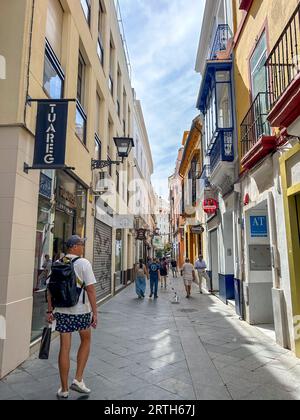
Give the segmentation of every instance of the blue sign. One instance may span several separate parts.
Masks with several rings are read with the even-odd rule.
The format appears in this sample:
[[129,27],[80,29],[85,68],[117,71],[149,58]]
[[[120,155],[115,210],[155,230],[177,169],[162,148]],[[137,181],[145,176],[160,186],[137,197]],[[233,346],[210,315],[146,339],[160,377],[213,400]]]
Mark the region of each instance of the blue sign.
[[268,229],[267,216],[250,216],[251,238],[267,238],[268,236]]
[[66,136],[67,130],[68,108],[68,101],[64,100],[58,101],[46,100],[38,104],[37,120],[35,146],[33,169],[54,169],[63,168],[65,165]]

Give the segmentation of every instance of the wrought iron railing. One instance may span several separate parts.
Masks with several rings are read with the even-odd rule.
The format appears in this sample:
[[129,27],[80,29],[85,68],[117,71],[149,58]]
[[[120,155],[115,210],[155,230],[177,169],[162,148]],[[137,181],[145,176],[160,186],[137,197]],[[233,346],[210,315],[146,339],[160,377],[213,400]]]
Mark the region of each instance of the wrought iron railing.
[[271,52],[266,62],[269,73],[270,87],[269,86],[270,94],[270,104],[272,109],[277,102],[281,98],[285,91],[300,72],[300,2],[280,37],[277,43]]
[[233,133],[233,130],[222,130],[218,132],[218,136],[209,154],[210,158],[210,169],[211,173],[214,171],[220,161],[232,162],[234,159]]
[[252,104],[248,112],[241,125],[241,131],[242,153],[243,157],[253,148],[263,135],[271,135],[271,131],[269,123],[267,119],[269,112],[269,94],[266,92],[262,93],[259,93]]
[[226,51],[228,46],[228,42],[231,37],[232,39],[232,32],[228,24],[220,24],[218,27],[215,37],[211,53],[210,59],[215,61],[218,57],[218,53],[222,51]]

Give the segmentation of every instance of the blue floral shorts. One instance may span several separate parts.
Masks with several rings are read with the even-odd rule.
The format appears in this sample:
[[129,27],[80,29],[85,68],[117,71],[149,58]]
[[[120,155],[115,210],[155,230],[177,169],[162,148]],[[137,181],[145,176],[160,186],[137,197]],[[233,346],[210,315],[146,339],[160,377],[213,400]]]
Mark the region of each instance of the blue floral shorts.
[[92,317],[91,313],[89,313],[81,315],[76,315],[56,313],[54,315],[56,322],[56,331],[60,333],[71,333],[84,330],[88,330],[91,326]]

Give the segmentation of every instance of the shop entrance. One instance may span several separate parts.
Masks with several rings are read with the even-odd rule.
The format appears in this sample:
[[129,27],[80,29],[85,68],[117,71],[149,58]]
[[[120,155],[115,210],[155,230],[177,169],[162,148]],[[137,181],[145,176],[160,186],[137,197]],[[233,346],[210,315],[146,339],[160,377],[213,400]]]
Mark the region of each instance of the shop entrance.
[[257,206],[246,213],[246,270],[246,299],[249,322],[252,325],[265,325],[268,330],[274,330],[274,319],[272,293],[273,284],[271,251],[270,238],[270,226],[268,212],[268,204],[265,200]]

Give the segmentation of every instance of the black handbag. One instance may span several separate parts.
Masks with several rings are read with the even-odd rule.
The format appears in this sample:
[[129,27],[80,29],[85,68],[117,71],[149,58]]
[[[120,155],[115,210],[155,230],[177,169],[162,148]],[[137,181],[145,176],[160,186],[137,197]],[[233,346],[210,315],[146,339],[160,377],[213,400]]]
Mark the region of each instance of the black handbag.
[[52,330],[52,326],[47,326],[49,327],[45,327],[43,331],[42,337],[39,354],[39,359],[44,360],[48,360],[49,358],[50,349]]

